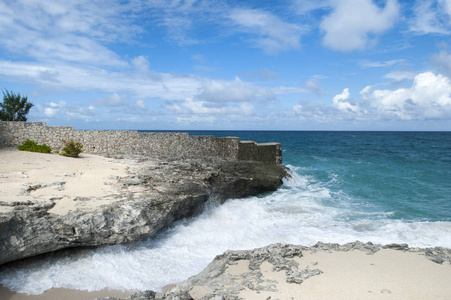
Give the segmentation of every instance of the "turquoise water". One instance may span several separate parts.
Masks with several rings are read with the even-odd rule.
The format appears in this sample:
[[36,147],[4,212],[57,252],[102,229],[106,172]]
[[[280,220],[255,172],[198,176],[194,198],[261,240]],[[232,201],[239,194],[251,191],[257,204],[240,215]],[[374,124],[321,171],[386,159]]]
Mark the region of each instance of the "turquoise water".
[[16,291],[38,294],[53,287],[98,290],[105,288],[118,289],[160,290],[165,285],[181,281],[200,272],[217,255],[229,249],[250,249],[280,242],[310,246],[319,241],[326,242],[345,243],[358,240],[383,244],[394,243],[405,243],[415,247],[451,246],[451,133],[381,132],[234,132],[219,131],[208,132],[189,132],[195,135],[237,136],[244,140],[252,140],[260,142],[281,142],[283,146],[283,163],[290,168],[291,177],[275,192],[244,199],[231,199],[222,205],[212,202],[207,205],[204,213],[197,217],[179,221],[158,236],[135,244],[120,245],[74,251],[69,254],[43,256],[27,262],[0,268],[0,283]]
[[[451,132],[264,132],[250,132],[205,131],[189,133],[193,135],[239,136],[242,140],[253,140],[259,142],[277,141],[283,144],[283,164],[295,167],[297,173],[302,176],[308,176],[318,183],[327,187],[333,196],[326,205],[343,204],[342,200],[365,211],[391,213],[389,218],[413,221],[451,221]],[[359,216],[347,216],[352,219]]]

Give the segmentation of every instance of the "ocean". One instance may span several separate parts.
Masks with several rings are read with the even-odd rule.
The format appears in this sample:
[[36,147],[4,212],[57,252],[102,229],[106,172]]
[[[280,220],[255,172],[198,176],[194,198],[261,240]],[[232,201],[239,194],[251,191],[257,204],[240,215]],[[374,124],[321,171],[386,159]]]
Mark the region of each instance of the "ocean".
[[252,249],[274,243],[290,243],[311,246],[318,242],[348,243],[356,240],[381,244],[406,243],[412,247],[432,247],[439,246],[451,248],[451,132],[355,132],[255,131],[192,131],[191,135],[237,136],[242,140],[253,140],[259,142],[281,142],[283,147],[283,164],[290,168],[291,177],[275,192],[243,199],[232,199],[221,205],[210,201],[206,206],[205,212],[197,217],[179,221],[156,237],[138,243],[56,253],[0,268],[0,283],[13,290],[33,294],[39,294],[53,287],[71,288],[87,290],[118,289],[160,290],[165,285],[179,282],[200,272],[217,255],[227,250]]

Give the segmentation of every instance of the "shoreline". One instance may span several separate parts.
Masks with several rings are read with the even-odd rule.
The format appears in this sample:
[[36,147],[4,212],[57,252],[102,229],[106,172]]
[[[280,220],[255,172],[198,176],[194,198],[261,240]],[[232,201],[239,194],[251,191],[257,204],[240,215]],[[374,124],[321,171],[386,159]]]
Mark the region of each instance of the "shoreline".
[[[166,294],[169,297],[155,297],[159,300],[170,299],[172,295],[181,296],[188,295],[194,299],[229,299],[219,297],[232,296],[230,299],[387,299],[451,299],[451,249],[439,248],[409,248],[406,244],[376,245],[370,243],[354,242],[342,245],[319,243],[311,247],[286,244],[273,244],[266,247],[242,251],[228,251],[218,256],[200,273],[177,285]],[[133,300],[142,299],[130,297]]]
[[[246,299],[296,299],[300,297],[304,299],[360,299],[364,298],[379,299],[451,299],[451,249],[433,248],[427,249],[409,248],[405,245],[392,245],[384,246],[356,242],[344,245],[318,243],[311,247],[277,244],[258,249],[241,251],[229,251],[220,255],[203,271],[181,283],[168,286],[164,293],[187,293],[194,299],[200,299],[211,294],[225,293]],[[80,159],[70,159],[54,155],[36,154],[5,149],[1,154],[0,188],[4,191],[1,208],[6,212],[15,209],[14,205],[53,205],[48,211],[54,215],[65,214],[73,210],[90,210],[109,202],[118,202],[116,197],[100,198],[104,194],[113,195],[122,187],[119,178],[127,175],[134,163],[86,154]],[[132,295],[134,291],[101,290],[93,292],[62,288],[53,288],[40,295],[29,295],[13,292],[0,284],[0,299],[11,300],[53,300],[92,299],[104,297],[112,297],[124,299]],[[134,193],[143,193],[142,187],[129,179],[130,183],[127,187]],[[152,163],[157,173],[163,175],[165,169]],[[28,195],[19,195],[29,185]],[[64,184],[41,184],[65,181]],[[162,193],[168,190],[161,189]]]
[[164,295],[159,293],[155,296],[133,296],[136,291],[121,291],[105,289],[91,292],[80,290],[61,288],[53,288],[40,295],[29,295],[13,292],[0,284],[0,299],[11,300],[53,300],[62,299],[66,300],[123,299],[174,299],[170,296],[182,296],[194,299],[217,299],[212,297],[231,296],[238,297],[233,299],[338,299],[449,299],[451,295],[451,249],[437,248],[422,249],[418,248],[409,248],[405,245],[395,245],[381,246],[368,243],[355,242],[343,245],[319,243],[311,247],[277,244],[251,250],[229,251],[217,256],[203,271],[181,283],[166,286]]
[[5,300],[62,300],[60,299],[69,300],[92,300],[96,298],[109,297],[126,298],[135,292],[131,291],[127,292],[105,289],[98,291],[90,291],[73,289],[61,288],[53,288],[49,290],[42,294],[36,295],[31,295],[20,293],[14,292],[0,284],[0,299]]

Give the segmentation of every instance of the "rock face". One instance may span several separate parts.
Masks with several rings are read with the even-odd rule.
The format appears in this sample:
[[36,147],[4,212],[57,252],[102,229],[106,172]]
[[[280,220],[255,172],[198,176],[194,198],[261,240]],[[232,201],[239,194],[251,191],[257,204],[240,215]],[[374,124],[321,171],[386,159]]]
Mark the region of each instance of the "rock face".
[[[0,264],[65,248],[123,243],[134,241],[153,235],[176,220],[200,213],[206,200],[213,199],[222,203],[227,199],[249,196],[276,190],[283,182],[283,178],[288,175],[285,167],[281,165],[249,161],[226,160],[215,158],[201,158],[152,160],[134,157],[140,160],[138,169],[130,171],[128,177],[118,179],[122,193],[112,196],[120,200],[85,211],[75,210],[63,215],[59,215],[47,212],[55,205],[51,198],[46,204],[31,202],[13,203],[13,210],[6,213],[0,213]],[[80,198],[79,201],[88,201],[91,199]]]

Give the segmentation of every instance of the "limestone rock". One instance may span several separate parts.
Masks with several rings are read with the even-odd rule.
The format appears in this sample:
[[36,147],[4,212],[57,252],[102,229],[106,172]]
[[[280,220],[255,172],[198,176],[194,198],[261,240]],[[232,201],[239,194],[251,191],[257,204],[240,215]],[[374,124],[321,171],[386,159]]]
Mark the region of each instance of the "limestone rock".
[[[313,276],[321,276],[322,271],[318,269],[301,269],[298,264],[293,258],[300,258],[305,253],[347,251],[360,250],[368,255],[372,255],[381,249],[390,249],[394,250],[424,253],[428,259],[440,264],[446,261],[451,262],[451,249],[437,247],[424,249],[416,248],[410,248],[405,244],[392,244],[384,246],[358,241],[342,245],[331,243],[324,243],[320,242],[310,247],[286,244],[275,244],[251,250],[237,251],[227,251],[223,254],[217,256],[203,271],[181,283],[177,284],[168,292],[161,294],[150,291],[139,292],[123,300],[168,300],[173,299],[188,300],[192,299],[211,300],[215,299],[230,300],[243,300],[238,296],[240,291],[247,289],[259,292],[266,291],[277,291],[277,283],[265,278],[262,274],[262,267],[264,263],[272,265],[272,270],[278,272],[286,272],[286,282],[290,284],[301,284]],[[242,261],[248,261],[248,270],[235,273],[228,271]],[[202,287],[204,295],[193,295],[197,287]],[[381,293],[392,293],[388,289],[382,289]],[[99,300],[121,300],[116,298],[104,298]]]
[[[201,212],[205,203],[211,198],[223,203],[226,199],[250,196],[276,190],[283,182],[283,178],[288,175],[285,167],[281,165],[249,161],[230,160],[215,158],[186,158],[150,160],[144,157],[134,158],[139,160],[138,168],[130,171],[128,176],[119,180],[121,193],[112,196],[117,201],[87,210],[74,210],[60,216],[49,211],[57,199],[48,199],[49,202],[27,202],[15,203],[11,212],[0,213],[0,264],[65,248],[114,244],[136,241],[153,235],[173,222],[177,220],[195,215]],[[85,202],[91,199],[76,199]]]

